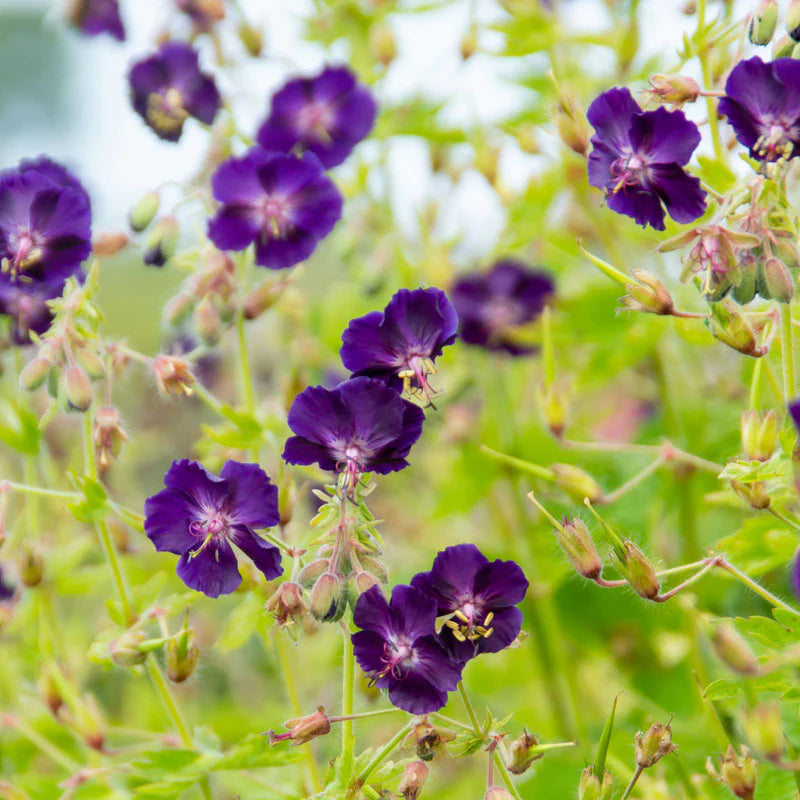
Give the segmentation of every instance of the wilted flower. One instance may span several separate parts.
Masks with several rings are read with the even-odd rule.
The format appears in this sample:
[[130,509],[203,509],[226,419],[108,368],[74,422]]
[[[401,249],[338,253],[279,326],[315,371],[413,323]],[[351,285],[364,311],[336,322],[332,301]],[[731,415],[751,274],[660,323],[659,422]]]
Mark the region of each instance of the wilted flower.
[[454,661],[435,635],[436,603],[433,598],[416,588],[400,585],[393,588],[391,602],[387,602],[378,586],[374,586],[359,597],[354,610],[354,623],[362,630],[352,635],[355,658],[363,671],[370,675],[376,686],[388,690],[390,703],[412,714],[426,714],[439,710],[447,703],[447,692],[455,690],[461,677],[462,666]]
[[751,157],[764,162],[788,160],[800,154],[800,62],[791,58],[780,58],[766,64],[758,56],[739,62],[730,73],[726,82],[725,95],[719,102],[718,112],[726,117],[740,143],[749,149]]
[[595,129],[588,166],[590,184],[604,191],[609,207],[618,213],[630,216],[643,227],[649,225],[658,230],[664,230],[665,209],[676,222],[687,223],[703,215],[706,206],[705,195],[697,178],[686,173],[683,168],[688,162],[701,139],[697,126],[680,111],[668,111],[662,107],[652,111],[642,111],[627,88],[614,88],[598,96],[589,107],[586,117]]
[[413,290],[401,289],[392,298],[383,312],[376,311],[352,320],[342,335],[343,344],[340,353],[343,364],[357,376],[371,376],[387,381],[392,387],[417,397],[426,405],[438,393],[429,386],[427,376],[435,371],[434,362],[444,348],[455,341],[459,316],[443,291],[435,288]]
[[670,724],[654,723],[644,732],[637,732],[635,739],[636,744],[635,755],[637,766],[644,768],[649,768],[658,762],[664,756],[674,751],[676,747],[672,742],[672,730]]
[[421,434],[424,415],[419,407],[403,399],[380,380],[358,376],[331,390],[318,386],[307,388],[295,398],[288,415],[288,425],[296,435],[287,440],[282,458],[289,463],[304,465],[318,464],[322,469],[345,473],[347,486],[352,491],[360,473],[371,472],[385,474],[408,467],[406,456]]
[[197,51],[187,44],[175,41],[169,41],[161,45],[157,52],[135,63],[129,73],[129,82],[133,107],[151,129],[162,139],[175,142],[180,139],[185,121],[191,116],[208,126],[213,122],[221,103],[220,96],[213,78],[200,70]]
[[292,746],[298,746],[320,736],[327,735],[331,729],[331,722],[321,705],[314,713],[306,716],[285,721],[284,725],[289,731],[278,735],[272,729],[268,733],[270,745],[274,745],[281,741],[292,740]]
[[326,170],[343,162],[357,144],[368,135],[374,123],[377,107],[369,91],[358,83],[352,72],[347,67],[328,67],[315,77],[294,79],[285,84],[272,98],[270,114],[257,133],[258,143],[266,150],[288,153],[297,148],[315,153]]
[[515,562],[497,560],[490,562],[474,544],[459,544],[438,552],[430,572],[416,574],[410,584],[437,600],[437,616],[448,615],[440,635],[443,642],[458,660],[465,662],[480,653],[491,653],[501,651],[515,640],[521,630],[522,612],[515,606],[524,599],[529,584],[520,567]]
[[192,387],[196,380],[190,369],[187,361],[180,357],[161,354],[153,359],[152,366],[153,371],[159,391],[162,395],[175,394],[191,395]]
[[186,459],[173,462],[165,477],[165,489],[146,500],[144,531],[158,550],[181,555],[176,572],[186,585],[211,597],[232,593],[242,583],[235,554],[230,545],[234,544],[251,559],[268,580],[282,574],[280,550],[254,533],[254,528],[272,527],[279,522],[277,488],[258,465],[227,461],[218,478],[196,462]]
[[750,754],[750,750],[746,746],[741,746],[741,756],[737,755],[733,747],[729,745],[723,758],[719,771],[716,770],[710,757],[707,759],[706,768],[710,775],[731,789],[734,795],[742,800],[751,800],[755,797],[756,777],[756,762]]
[[125,41],[125,31],[120,13],[118,0],[72,0],[68,13],[70,20],[82,33],[91,36],[107,33],[119,41]]
[[342,197],[334,184],[325,174],[317,158],[309,153],[300,156],[269,152],[254,148],[241,158],[231,158],[219,166],[212,178],[213,195],[223,205],[209,222],[208,236],[220,250],[243,250],[255,242],[256,264],[273,269],[288,268],[308,258],[341,217]]
[[191,19],[197,31],[206,32],[212,29],[215,23],[225,18],[225,8],[223,0],[175,0],[175,4],[179,10],[191,18]]
[[650,77],[651,88],[646,93],[655,100],[661,103],[671,105],[673,109],[680,109],[688,102],[694,102],[700,94],[700,88],[696,81],[689,76],[677,74],[655,74]]
[[545,273],[513,260],[498,261],[487,273],[472,273],[459,278],[450,290],[450,296],[459,318],[461,339],[468,344],[481,346],[490,350],[500,350],[516,356],[531,353],[534,349],[514,340],[513,329],[533,320],[541,313],[554,290],[553,280]]

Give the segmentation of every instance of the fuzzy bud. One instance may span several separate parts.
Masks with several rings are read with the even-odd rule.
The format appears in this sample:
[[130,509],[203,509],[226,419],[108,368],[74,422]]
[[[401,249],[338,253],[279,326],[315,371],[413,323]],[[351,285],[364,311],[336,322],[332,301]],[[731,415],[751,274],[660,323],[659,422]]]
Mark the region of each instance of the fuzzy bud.
[[135,232],[141,232],[150,226],[158,212],[160,201],[159,193],[151,191],[141,197],[141,198],[133,207],[130,211],[128,217],[129,226]]
[[169,679],[175,683],[181,683],[187,680],[195,671],[199,658],[199,650],[196,644],[194,630],[186,625],[176,637],[169,639],[166,646],[166,668]]
[[650,77],[651,88],[648,93],[655,99],[662,103],[670,105],[678,109],[687,103],[696,102],[700,92],[700,87],[694,79],[689,76],[670,74],[655,74]]
[[564,433],[568,410],[568,401],[566,395],[556,382],[542,386],[537,393],[537,401],[544,420],[551,432],[556,438],[560,438]]
[[646,599],[652,599],[658,595],[660,588],[660,584],[652,564],[639,547],[629,540],[625,540],[623,550],[612,550],[617,562],[617,566],[631,587],[642,597]]
[[340,617],[344,607],[343,600],[345,596],[344,585],[341,577],[330,572],[326,572],[318,578],[311,591],[310,598],[310,609],[313,616],[320,621],[335,621]]
[[292,746],[298,746],[320,736],[327,735],[331,729],[331,724],[321,705],[316,712],[307,716],[286,721],[283,725],[288,729],[288,733],[278,734],[271,730],[268,733],[270,744],[274,745],[281,741],[292,740]]
[[741,420],[741,434],[743,450],[746,458],[750,460],[767,461],[773,454],[777,445],[777,420],[774,410],[769,410],[762,419],[759,413],[753,409],[743,413]]
[[265,280],[248,293],[244,299],[243,304],[243,310],[245,318],[249,320],[256,319],[267,310],[273,306],[282,295],[286,287],[286,281],[277,281]]
[[787,10],[785,22],[787,31],[790,37],[796,42],[800,42],[800,0],[790,0]]
[[195,383],[195,379],[190,370],[187,362],[182,358],[162,354],[156,357],[151,364],[159,391],[162,395],[175,394],[183,394],[190,395],[192,391],[191,387]]
[[88,746],[98,751],[103,751],[105,740],[102,717],[95,698],[91,695],[85,695],[74,706],[74,723],[79,733]]
[[784,741],[783,728],[779,704],[773,702],[761,704],[749,709],[745,715],[742,725],[745,733],[757,752],[762,753],[769,761],[779,761],[784,753]]
[[20,373],[19,380],[20,387],[26,391],[33,391],[39,387],[46,381],[53,366],[53,362],[44,356],[39,355],[35,357],[24,367]]
[[773,43],[772,53],[773,59],[776,59],[786,57],[792,57],[796,43],[788,34],[780,37]]
[[283,626],[291,624],[302,618],[309,610],[308,605],[304,598],[301,586],[293,582],[286,582],[281,584],[273,595],[266,602],[266,611],[274,616],[278,624]]
[[197,334],[204,343],[208,345],[212,345],[218,342],[222,334],[223,327],[222,320],[219,310],[214,302],[209,296],[206,296],[198,302],[194,309],[193,316],[193,325]]
[[114,256],[128,245],[130,241],[127,235],[123,233],[107,233],[99,236],[93,240],[92,249],[94,255],[100,258]]
[[52,669],[45,667],[37,679],[37,688],[39,695],[53,716],[57,717],[59,710],[64,706],[64,700],[58,685],[54,678]]
[[355,590],[356,595],[360,595],[379,582],[375,575],[362,569],[354,575],[351,582]]
[[405,741],[406,746],[415,748],[417,757],[425,762],[433,759],[437,751],[447,743],[455,739],[456,734],[448,730],[436,727],[426,719],[416,725]]
[[77,365],[73,365],[66,368],[61,374],[61,389],[67,410],[83,412],[89,408],[92,402],[92,390],[89,377],[84,369]]
[[483,800],[513,800],[513,796],[504,788],[497,786],[490,786],[485,795]]
[[589,145],[590,133],[586,119],[575,101],[567,97],[562,97],[559,103],[552,109],[552,115],[559,135],[563,142],[574,152],[580,155],[585,155]]
[[752,651],[745,640],[738,632],[733,623],[727,620],[723,621],[713,626],[709,634],[711,642],[718,657],[731,669],[735,672],[742,675],[755,675],[759,673],[759,665]]
[[719,781],[730,788],[734,795],[742,800],[751,800],[755,797],[756,775],[756,762],[750,755],[749,748],[741,746],[741,756],[738,756],[732,746],[729,746],[723,758],[719,771],[714,768],[711,758],[707,759],[706,767],[708,772]]
[[388,67],[395,59],[397,52],[397,45],[395,36],[390,25],[383,23],[376,23],[371,26],[369,36],[369,44],[370,52],[374,60],[386,67]]
[[645,732],[638,732],[635,737],[635,756],[637,765],[643,768],[649,768],[659,761],[662,757],[674,751],[676,747],[672,743],[672,731],[669,724],[655,723]]
[[778,5],[776,0],[761,0],[758,4],[752,15],[748,31],[748,35],[751,42],[756,45],[761,46],[767,45],[771,41],[777,26],[779,11]]
[[587,498],[594,504],[602,502],[603,498],[602,490],[597,482],[583,470],[573,465],[557,463],[553,464],[550,468],[554,474],[554,483],[575,502],[580,503]]
[[429,772],[428,766],[422,761],[418,760],[407,764],[398,790],[405,800],[417,800]]
[[143,260],[145,264],[161,268],[176,252],[179,235],[178,221],[173,217],[169,216],[160,219],[152,228],[145,241],[145,250],[143,254]]
[[785,264],[777,258],[771,257],[766,260],[762,266],[760,286],[760,293],[768,299],[770,298],[782,303],[790,303],[795,295],[795,281],[791,272]]
[[594,767],[590,765],[582,771],[579,785],[578,796],[578,800],[611,800],[613,785],[611,774],[606,770],[602,782],[594,773]]
[[737,481],[731,481],[731,487],[738,496],[752,508],[758,510],[763,510],[769,507],[771,503],[771,499],[765,481],[755,481],[747,484]]
[[92,351],[84,348],[75,351],[75,360],[85,371],[91,380],[98,380],[105,377],[105,366],[102,358]]
[[670,315],[674,308],[672,297],[662,282],[654,276],[644,270],[638,269],[633,269],[632,274],[637,283],[630,283],[626,285],[627,294],[621,298],[620,302],[625,308],[660,315]]
[[600,574],[602,570],[602,561],[590,533],[584,522],[577,517],[571,520],[564,518],[562,529],[556,528],[555,533],[557,540],[567,559],[577,572],[585,578],[595,580]]
[[118,638],[110,643],[109,647],[109,651],[111,658],[118,666],[129,667],[142,664],[146,659],[146,653],[142,651],[141,646],[146,639],[145,633],[141,631],[127,631]]
[[112,459],[118,457],[123,443],[129,440],[122,426],[117,407],[105,405],[98,408],[96,412],[93,427],[93,440],[95,451],[95,456],[99,467],[103,470],[109,467]]
[[40,552],[27,545],[23,546],[18,561],[18,568],[19,578],[22,584],[28,587],[34,587],[40,584],[44,575],[44,560]]
[[298,582],[305,588],[311,588],[320,576],[328,571],[330,560],[326,558],[321,558],[313,561],[308,564],[302,569],[298,575]]
[[536,750],[538,743],[537,739],[532,735],[524,731],[520,736],[511,743],[508,752],[508,757],[506,763],[508,769],[512,774],[519,775],[527,771],[533,763],[535,761],[542,758],[544,754]]
[[263,34],[247,22],[242,22],[238,28],[238,35],[248,54],[254,57],[259,57],[263,49]]

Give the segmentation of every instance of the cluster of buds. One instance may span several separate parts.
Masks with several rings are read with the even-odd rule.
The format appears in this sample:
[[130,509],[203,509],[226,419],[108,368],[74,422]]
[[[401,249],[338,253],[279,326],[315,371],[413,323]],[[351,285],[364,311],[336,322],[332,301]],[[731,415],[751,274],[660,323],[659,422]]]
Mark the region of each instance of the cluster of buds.
[[755,797],[756,779],[756,762],[750,754],[750,750],[742,745],[740,749],[741,755],[737,755],[733,747],[729,745],[718,770],[714,765],[712,758],[707,758],[706,769],[711,776],[729,788],[739,800],[751,800]]
[[602,781],[599,776],[595,774],[594,766],[590,765],[582,771],[578,791],[578,800],[611,800],[613,789],[613,780],[609,770],[604,770]]

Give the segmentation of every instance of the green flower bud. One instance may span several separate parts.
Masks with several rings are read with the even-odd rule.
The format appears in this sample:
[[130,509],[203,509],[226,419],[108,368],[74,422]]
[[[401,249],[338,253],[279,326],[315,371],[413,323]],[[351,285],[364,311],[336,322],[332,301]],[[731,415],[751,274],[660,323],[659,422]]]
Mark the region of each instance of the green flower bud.
[[627,294],[620,299],[621,304],[628,309],[661,315],[670,315],[674,308],[674,304],[671,296],[661,281],[646,271],[639,269],[633,269],[632,274],[637,282],[626,284]]
[[727,620],[723,620],[712,627],[709,634],[714,649],[719,658],[731,669],[735,672],[742,675],[757,675],[760,670],[759,665],[752,651],[746,641],[738,632],[733,623]]
[[395,36],[390,25],[383,23],[374,23],[370,29],[369,38],[369,44],[370,52],[374,60],[386,67],[388,67],[395,59],[397,52],[397,45]]
[[325,572],[318,578],[311,591],[310,600],[310,611],[318,621],[335,621],[339,619],[344,611],[346,595],[344,583],[341,577],[329,572]]
[[427,777],[429,772],[428,766],[422,761],[418,760],[410,763],[406,765],[401,783],[398,790],[405,800],[417,800]]
[[462,60],[467,61],[477,50],[479,45],[477,28],[475,26],[471,26],[463,36],[460,43],[460,52]]
[[555,535],[567,559],[577,572],[587,579],[594,580],[599,576],[602,570],[602,562],[592,537],[583,521],[576,517],[571,520],[565,519],[563,523],[563,530],[555,527]]
[[[34,587],[40,584],[43,578],[44,572],[44,561],[40,552],[27,545],[24,544],[18,560],[18,569],[20,581],[27,587]],[[31,532],[32,535],[38,532]]]
[[538,744],[536,737],[524,731],[519,737],[512,742],[508,750],[508,757],[506,763],[507,768],[512,774],[519,775],[527,771],[533,763],[535,761],[542,758],[544,753],[535,749]]
[[789,35],[795,42],[800,41],[800,0],[790,0],[786,14],[786,28]]
[[761,704],[747,710],[743,720],[743,727],[744,731],[756,750],[772,762],[780,760],[784,752],[784,738],[780,707],[776,702]]
[[102,359],[95,353],[85,348],[82,348],[75,351],[75,360],[85,371],[91,380],[97,380],[105,377],[105,366]]
[[152,191],[145,194],[133,207],[129,213],[128,220],[130,228],[135,232],[141,232],[149,227],[158,212],[160,202],[159,193]]
[[758,345],[754,332],[747,319],[741,311],[732,304],[727,302],[710,303],[711,316],[706,319],[706,324],[713,336],[730,347],[746,355],[757,357],[765,355],[766,350]]
[[761,46],[769,44],[772,39],[777,25],[779,10],[776,0],[761,0],[752,15],[748,31],[748,35],[750,40],[753,44]]
[[654,568],[649,560],[638,546],[626,539],[621,550],[616,548],[612,551],[617,567],[633,589],[642,597],[646,599],[652,599],[658,595],[660,588],[660,584]]
[[741,800],[751,800],[755,797],[756,775],[756,762],[750,755],[749,748],[741,746],[741,756],[738,756],[732,746],[729,746],[722,761],[719,773],[714,767],[710,756],[706,763],[706,767],[709,774],[728,787]]
[[83,412],[90,407],[93,399],[90,380],[85,370],[76,364],[66,368],[61,374],[61,387],[67,410]]
[[772,54],[774,59],[793,56],[793,52],[796,42],[788,35],[783,35],[773,42]]
[[178,224],[174,217],[168,216],[160,219],[149,232],[145,241],[145,251],[143,255],[143,260],[145,264],[161,267],[174,255],[177,249],[179,234]]
[[594,773],[594,767],[591,765],[582,771],[579,785],[578,800],[611,800],[613,788],[613,781],[610,773],[606,769],[602,783]]
[[790,303],[795,295],[795,281],[793,275],[783,262],[774,257],[770,257],[762,264],[759,286],[762,296],[784,303]]
[[353,575],[351,583],[354,588],[354,593],[356,600],[359,595],[363,593],[379,582],[375,575],[363,570]]
[[551,432],[556,438],[560,438],[564,433],[568,410],[568,401],[566,395],[555,382],[548,385],[542,386],[537,393],[537,401],[543,418]]
[[635,739],[636,744],[635,755],[637,765],[643,768],[649,768],[659,761],[662,757],[674,751],[676,747],[672,744],[672,731],[669,724],[655,723],[645,732],[637,732]]
[[187,680],[195,671],[199,658],[199,650],[195,642],[194,630],[185,624],[179,635],[168,640],[166,647],[166,664],[167,674],[170,680],[175,683],[181,683]]
[[602,502],[603,496],[602,490],[597,482],[583,470],[571,464],[552,464],[550,468],[554,474],[554,483],[576,503],[582,503],[584,498],[588,498],[592,504]]
[[22,370],[20,374],[19,381],[20,387],[26,391],[33,391],[42,385],[47,379],[53,366],[52,360],[40,355],[32,359]]
[[142,664],[146,660],[147,654],[141,649],[141,645],[145,642],[147,637],[143,631],[126,631],[117,639],[111,642],[109,646],[109,651],[112,661],[120,666],[129,667]]
[[777,445],[777,418],[773,410],[768,411],[762,419],[760,414],[754,410],[750,410],[743,413],[741,420],[741,430],[742,444],[745,457],[750,460],[767,461],[773,454]]
[[737,481],[731,481],[731,487],[738,496],[754,509],[759,510],[763,510],[769,507],[771,503],[771,499],[768,492],[766,481],[757,481],[747,484]]
[[575,100],[563,95],[551,111],[552,118],[555,123],[559,136],[566,145],[574,152],[580,155],[585,155],[589,146],[590,132],[585,116]]

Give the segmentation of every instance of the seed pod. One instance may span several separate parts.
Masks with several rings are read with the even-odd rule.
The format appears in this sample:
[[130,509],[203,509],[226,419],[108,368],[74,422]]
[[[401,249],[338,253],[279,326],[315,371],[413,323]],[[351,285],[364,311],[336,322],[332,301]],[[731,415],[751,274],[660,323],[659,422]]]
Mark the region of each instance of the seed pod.
[[320,576],[328,570],[330,560],[326,558],[321,558],[313,561],[306,565],[300,572],[297,579],[301,586],[307,588],[311,588]]
[[649,768],[659,761],[662,757],[674,751],[676,747],[672,743],[672,731],[669,724],[655,723],[645,732],[638,732],[635,737],[635,755],[637,766],[644,768]]
[[168,678],[175,683],[181,683],[187,680],[195,671],[199,658],[199,650],[196,644],[194,630],[185,624],[179,635],[169,640],[166,647],[166,665]]
[[658,595],[660,588],[660,584],[654,568],[649,560],[638,546],[629,540],[625,540],[623,550],[612,550],[614,555],[618,568],[633,589],[642,597],[646,599],[652,599]]
[[158,212],[160,201],[159,194],[153,190],[144,195],[133,207],[129,212],[128,221],[132,230],[136,232],[141,232],[149,227]]
[[753,800],[755,795],[756,779],[756,762],[750,755],[749,748],[741,746],[741,756],[738,756],[732,746],[729,746],[723,758],[719,772],[715,769],[711,758],[707,758],[706,767],[710,775],[728,787],[741,800]]
[[318,621],[335,621],[340,618],[344,610],[346,595],[344,582],[341,577],[327,571],[318,578],[312,589],[310,597],[310,611]]
[[603,493],[598,483],[587,473],[575,465],[557,463],[550,466],[555,477],[553,482],[575,502],[581,503],[587,497],[593,505],[603,501]]
[[40,355],[35,357],[24,367],[20,373],[19,382],[22,389],[26,391],[33,391],[39,387],[46,381],[53,366],[52,360]]
[[427,777],[429,772],[428,766],[422,761],[418,760],[410,763],[406,765],[401,783],[398,790],[405,800],[417,800]]
[[536,751],[538,740],[532,735],[524,731],[518,738],[513,741],[509,748],[506,765],[508,769],[512,774],[519,775],[527,771],[533,763],[535,761],[542,758],[544,753]]
[[147,638],[144,632],[140,631],[127,631],[117,639],[111,642],[109,646],[109,651],[112,661],[120,666],[128,667],[142,664],[146,659],[146,653],[142,651],[141,646]]
[[565,519],[561,529],[555,528],[556,538],[569,562],[579,574],[588,579],[595,580],[602,572],[602,561],[590,533],[584,522],[577,517],[571,520]]
[[752,43],[759,46],[767,45],[771,41],[777,26],[779,11],[778,5],[776,0],[761,0],[758,4],[751,18],[748,33],[749,38]]
[[750,460],[767,461],[773,454],[777,445],[777,434],[778,430],[776,414],[773,410],[768,411],[762,419],[759,413],[753,409],[743,413],[741,420],[741,432],[742,444],[745,457]]
[[105,366],[102,359],[95,353],[85,348],[80,348],[75,351],[75,360],[85,371],[91,380],[98,380],[105,377]]
[[61,386],[67,410],[83,412],[89,408],[92,402],[92,390],[90,380],[87,374],[80,366],[73,365],[66,368],[61,374]]

